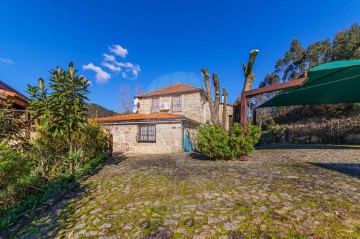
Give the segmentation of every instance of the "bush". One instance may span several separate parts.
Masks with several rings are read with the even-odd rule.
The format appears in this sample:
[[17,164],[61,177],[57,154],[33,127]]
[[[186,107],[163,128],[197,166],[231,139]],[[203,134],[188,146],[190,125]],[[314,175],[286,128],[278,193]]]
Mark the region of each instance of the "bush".
[[227,132],[222,130],[219,125],[201,125],[198,129],[198,133],[196,139],[197,145],[197,149],[205,155],[211,159],[228,159],[230,156],[229,140],[229,136]]
[[96,154],[105,152],[107,143],[107,137],[98,123],[94,122],[90,122],[84,126],[83,130],[74,133],[74,150],[69,155],[69,146],[67,138],[63,135],[54,135],[40,128],[37,133],[31,152],[31,157],[36,163],[37,172],[41,173],[44,177],[53,178],[59,175],[68,174],[70,169],[69,166],[70,162],[74,162],[75,171],[80,168],[91,158]]
[[27,159],[20,153],[16,151],[12,150],[2,141],[0,144],[0,208],[6,209],[12,206],[17,200],[17,199],[22,197],[30,191],[31,191],[35,188],[39,177],[32,173],[33,169],[33,165],[31,161]]
[[254,145],[256,145],[260,138],[260,133],[261,131],[259,127],[252,125],[248,125],[248,130],[247,135],[243,138],[243,129],[239,123],[235,123],[230,133],[221,129],[220,125],[203,125],[198,128],[198,133],[196,139],[197,145],[197,149],[210,159],[219,160],[227,160],[229,159],[234,160],[238,159],[242,155],[247,155],[255,150]]

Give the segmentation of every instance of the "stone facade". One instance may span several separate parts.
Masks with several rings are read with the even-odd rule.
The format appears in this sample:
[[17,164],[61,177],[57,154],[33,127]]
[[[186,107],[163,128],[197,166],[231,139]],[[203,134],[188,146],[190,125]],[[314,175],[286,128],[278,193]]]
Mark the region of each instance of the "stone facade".
[[[174,94],[163,96],[140,98],[139,103],[138,113],[144,114],[148,114],[152,113],[151,109],[152,107],[152,103],[154,99],[159,99],[160,103],[160,108],[167,110],[174,114],[180,114],[190,119],[198,122],[202,124],[210,123],[211,121],[210,107],[208,102],[205,99],[204,92],[197,92],[193,93]],[[180,97],[181,107],[181,111],[175,112],[172,105],[173,97]],[[229,118],[233,115],[233,105],[227,105],[227,118],[226,129],[228,130],[232,122],[229,122]],[[219,116],[221,122],[222,120],[223,104],[220,104],[219,111]]]
[[139,126],[141,124],[114,124],[110,126],[106,126],[108,131],[113,135],[113,152],[119,153],[134,154],[153,154],[174,153],[183,152],[183,127],[181,122],[175,122],[173,123],[156,123],[156,142],[138,142]]

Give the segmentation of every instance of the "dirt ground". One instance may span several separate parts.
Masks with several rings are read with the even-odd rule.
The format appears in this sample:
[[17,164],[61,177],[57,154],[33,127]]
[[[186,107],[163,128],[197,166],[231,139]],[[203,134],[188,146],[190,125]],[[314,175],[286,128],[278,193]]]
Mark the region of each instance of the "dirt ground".
[[78,190],[70,194],[49,211],[34,220],[14,238],[222,238],[360,238],[360,148],[353,147],[305,146],[278,146],[259,149],[251,155],[248,161],[209,161],[190,154],[181,154],[131,157],[122,160],[116,159],[109,160],[106,166],[95,175],[83,182]]

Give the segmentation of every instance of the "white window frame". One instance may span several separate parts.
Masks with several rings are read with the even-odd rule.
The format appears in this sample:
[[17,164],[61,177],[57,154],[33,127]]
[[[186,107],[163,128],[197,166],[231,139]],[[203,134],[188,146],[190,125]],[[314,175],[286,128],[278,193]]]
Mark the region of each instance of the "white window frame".
[[[172,111],[175,112],[181,112],[181,96],[174,96],[172,100],[173,105],[172,106]],[[175,100],[178,100],[178,102],[175,102]]]

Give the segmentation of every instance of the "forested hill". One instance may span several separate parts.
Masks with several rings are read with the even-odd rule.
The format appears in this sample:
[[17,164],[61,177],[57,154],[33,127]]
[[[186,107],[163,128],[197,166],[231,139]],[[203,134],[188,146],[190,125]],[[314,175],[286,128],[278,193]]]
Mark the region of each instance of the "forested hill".
[[87,106],[86,107],[88,110],[88,114],[90,118],[94,118],[105,117],[117,115],[119,114],[111,110],[105,108],[97,104],[91,103]]

